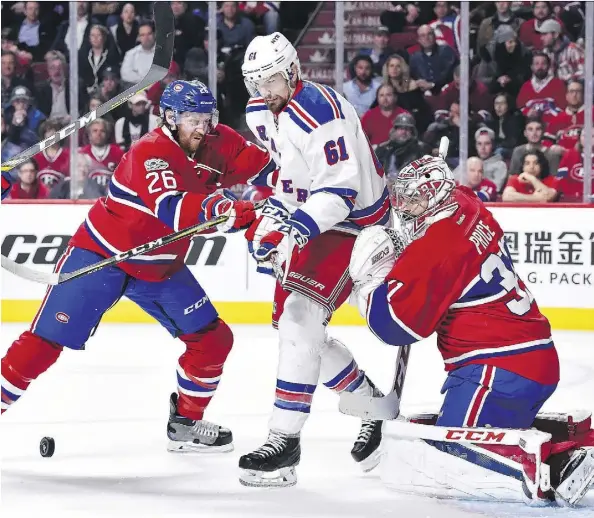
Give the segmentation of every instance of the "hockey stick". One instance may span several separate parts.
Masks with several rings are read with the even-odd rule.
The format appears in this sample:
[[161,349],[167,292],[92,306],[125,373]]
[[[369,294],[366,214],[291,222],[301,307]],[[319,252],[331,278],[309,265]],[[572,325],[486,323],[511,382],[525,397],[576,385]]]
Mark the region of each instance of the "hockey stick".
[[137,84],[131,87],[65,127],[56,133],[16,155],[1,165],[2,172],[11,170],[35,155],[88,125],[99,117],[111,111],[120,105],[126,102],[134,95],[147,88],[156,82],[162,80],[167,74],[172,60],[175,34],[174,27],[174,18],[169,2],[154,2],[154,16],[156,31],[156,41],[153,62],[146,76]]
[[[194,225],[115,255],[69,273],[50,273],[34,270],[18,263],[1,255],[1,267],[21,278],[35,282],[48,285],[58,285],[94,272],[106,267],[115,265],[134,257],[168,245],[196,234],[212,228],[226,221],[230,217],[227,215],[222,215],[218,217],[199,224]],[[255,204],[255,208],[258,209],[265,203],[262,201]]]
[[[356,416],[365,419],[388,420],[396,419],[400,412],[400,403],[402,395],[404,381],[410,356],[410,345],[400,347],[396,358],[396,368],[393,386],[391,392],[383,396],[365,396],[348,392],[341,393],[339,404],[339,409],[341,413]],[[446,137],[442,137],[439,148],[439,157],[445,160],[447,155],[450,140]]]

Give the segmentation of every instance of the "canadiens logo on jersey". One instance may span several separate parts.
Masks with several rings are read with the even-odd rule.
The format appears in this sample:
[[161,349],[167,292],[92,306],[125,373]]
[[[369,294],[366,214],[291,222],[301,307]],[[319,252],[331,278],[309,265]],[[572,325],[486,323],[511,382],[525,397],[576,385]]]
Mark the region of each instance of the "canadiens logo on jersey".
[[542,114],[548,114],[555,115],[560,113],[560,109],[556,105],[554,99],[550,98],[542,98],[540,99],[534,99],[527,102],[525,107],[523,111],[526,112],[536,111]]
[[112,176],[111,172],[104,169],[100,169],[98,170],[92,170],[89,175],[89,179],[93,181],[99,185],[103,187],[107,187]]
[[583,182],[584,176],[584,169],[582,163],[574,165],[570,170],[569,173],[569,177],[577,181],[582,182]]
[[65,175],[57,171],[50,169],[44,169],[38,172],[38,180],[46,186],[50,188],[54,186],[62,180],[64,179]]

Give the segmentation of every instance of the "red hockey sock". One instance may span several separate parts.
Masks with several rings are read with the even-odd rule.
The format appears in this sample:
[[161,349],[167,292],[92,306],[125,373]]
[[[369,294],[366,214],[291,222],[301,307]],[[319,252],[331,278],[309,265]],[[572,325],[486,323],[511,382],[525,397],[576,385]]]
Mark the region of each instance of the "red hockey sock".
[[26,330],[10,347],[1,362],[1,374],[0,378],[1,390],[1,412],[7,411],[8,407],[22,396],[32,380],[36,379],[39,375],[47,370],[58,358],[62,350],[61,346],[49,342]]

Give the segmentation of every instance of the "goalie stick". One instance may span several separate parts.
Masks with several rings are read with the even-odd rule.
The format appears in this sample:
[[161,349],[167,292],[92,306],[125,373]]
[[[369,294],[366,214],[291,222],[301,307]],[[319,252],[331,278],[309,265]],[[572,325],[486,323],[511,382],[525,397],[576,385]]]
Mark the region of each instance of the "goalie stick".
[[[340,412],[345,414],[359,417],[363,419],[384,420],[392,420],[397,418],[400,413],[400,405],[405,377],[410,356],[410,345],[399,347],[396,359],[396,368],[392,390],[387,394],[383,396],[368,396],[347,392],[340,393],[339,408]],[[450,140],[446,137],[442,137],[438,152],[440,158],[446,159]]]
[[147,88],[156,82],[162,80],[167,74],[172,60],[175,34],[173,13],[168,2],[154,2],[154,14],[156,38],[153,62],[146,76],[137,84],[131,87],[65,127],[56,133],[16,155],[9,160],[1,164],[1,171],[3,172],[11,170],[35,155],[81,129],[100,117],[126,102],[134,95]]

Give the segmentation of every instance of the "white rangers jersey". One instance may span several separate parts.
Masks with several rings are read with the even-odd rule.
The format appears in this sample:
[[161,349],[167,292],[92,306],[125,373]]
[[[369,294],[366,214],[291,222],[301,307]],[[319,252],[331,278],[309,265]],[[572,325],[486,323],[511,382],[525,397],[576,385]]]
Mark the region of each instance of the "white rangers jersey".
[[[296,219],[306,226],[311,238],[332,228],[352,233],[368,226],[388,223],[390,216],[390,204],[383,170],[368,141],[354,107],[330,87],[303,80],[298,85],[292,98],[278,116],[269,111],[262,97],[251,98],[246,108],[247,122],[253,133],[267,149],[280,169],[274,197],[292,213],[292,219]],[[252,179],[253,183],[258,183],[258,179]]]

